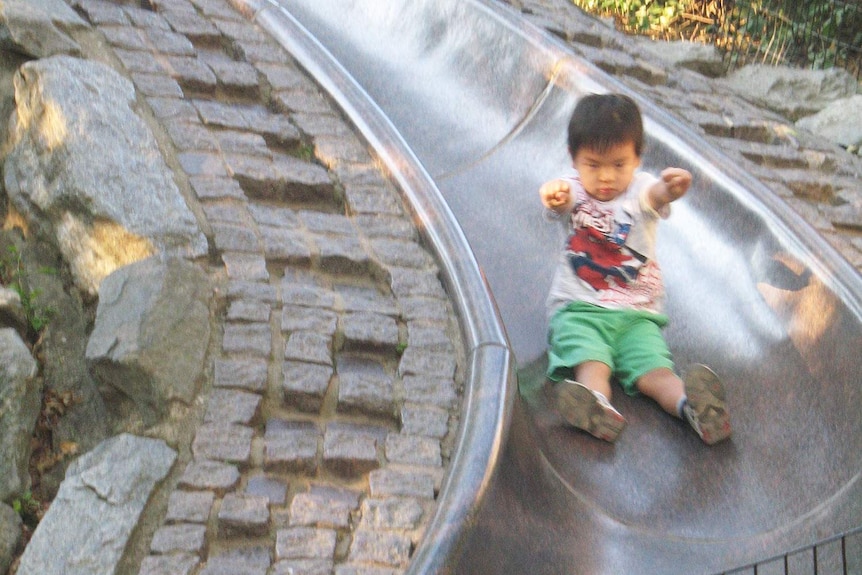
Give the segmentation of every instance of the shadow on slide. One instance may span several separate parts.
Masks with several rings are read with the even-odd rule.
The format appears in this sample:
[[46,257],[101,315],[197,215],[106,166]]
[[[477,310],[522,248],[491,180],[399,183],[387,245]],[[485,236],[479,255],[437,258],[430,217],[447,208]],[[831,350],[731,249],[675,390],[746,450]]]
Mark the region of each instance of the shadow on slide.
[[[468,574],[504,573],[671,574],[717,573],[806,546],[862,526],[862,389],[862,283],[858,274],[771,193],[672,117],[567,51],[565,47],[503,7],[478,0],[278,0],[279,9],[301,24],[355,80],[397,129],[437,187],[459,223],[498,306],[518,368],[520,393],[511,399],[507,440],[464,525],[448,527],[458,535],[440,570]],[[733,439],[709,449],[687,427],[644,399],[615,394],[615,403],[630,424],[614,446],[564,427],[549,403],[549,392],[542,375],[546,327],[544,304],[563,231],[543,219],[537,192],[540,183],[566,169],[565,127],[574,104],[584,93],[612,91],[628,92],[642,105],[648,136],[643,169],[655,171],[672,164],[693,172],[695,184],[660,227],[659,256],[668,290],[670,325],[665,331],[680,370],[693,362],[708,363],[726,382],[734,430]],[[434,546],[434,527],[422,546]]]

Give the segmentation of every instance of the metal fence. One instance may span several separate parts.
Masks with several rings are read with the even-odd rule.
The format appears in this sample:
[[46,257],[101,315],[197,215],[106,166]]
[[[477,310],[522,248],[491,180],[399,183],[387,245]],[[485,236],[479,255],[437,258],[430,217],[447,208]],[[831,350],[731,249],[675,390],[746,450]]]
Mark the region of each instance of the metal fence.
[[805,68],[819,68],[841,67],[862,80],[862,0],[725,0],[722,21],[719,26],[721,41],[717,43],[727,52],[726,61],[729,69],[751,63],[783,64]]

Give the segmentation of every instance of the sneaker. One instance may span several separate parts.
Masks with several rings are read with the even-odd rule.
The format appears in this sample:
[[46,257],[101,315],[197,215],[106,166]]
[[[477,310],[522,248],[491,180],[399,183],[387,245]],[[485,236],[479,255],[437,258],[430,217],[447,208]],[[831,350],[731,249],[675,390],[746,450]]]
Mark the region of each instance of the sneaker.
[[608,401],[602,394],[593,391],[582,384],[571,380],[564,380],[558,384],[557,405],[560,414],[567,423],[596,437],[613,443],[626,425],[625,419]]
[[685,392],[687,396],[687,402],[683,409],[686,420],[706,444],[712,445],[728,438],[731,434],[731,427],[729,415],[726,404],[724,387],[715,373],[704,365],[695,365],[686,374],[684,378]]

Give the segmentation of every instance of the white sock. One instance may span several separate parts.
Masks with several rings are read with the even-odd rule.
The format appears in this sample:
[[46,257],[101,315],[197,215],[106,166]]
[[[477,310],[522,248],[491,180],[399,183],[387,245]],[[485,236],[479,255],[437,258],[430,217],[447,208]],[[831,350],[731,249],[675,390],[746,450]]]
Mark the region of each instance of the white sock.
[[676,409],[677,411],[677,416],[681,419],[685,419],[684,412],[685,405],[687,404],[687,397],[688,396],[684,395],[678,400]]

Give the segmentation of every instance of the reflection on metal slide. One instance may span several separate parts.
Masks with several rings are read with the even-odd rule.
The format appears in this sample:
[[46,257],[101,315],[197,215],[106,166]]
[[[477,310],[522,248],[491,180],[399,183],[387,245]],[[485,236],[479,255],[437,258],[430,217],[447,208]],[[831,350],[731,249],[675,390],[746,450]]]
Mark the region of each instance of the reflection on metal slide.
[[[490,373],[499,379],[470,389],[454,467],[440,495],[440,507],[409,572],[555,574],[706,574],[724,572],[849,532],[862,524],[862,381],[862,283],[858,274],[764,187],[667,114],[634,93],[645,115],[648,139],[643,165],[648,171],[679,164],[694,173],[694,186],[660,228],[659,255],[668,289],[670,324],[666,332],[678,366],[704,362],[720,374],[728,390],[735,436],[729,442],[706,448],[689,429],[643,398],[614,397],[630,424],[616,444],[607,444],[565,427],[552,409],[542,371],[546,340],[545,298],[563,231],[544,221],[537,194],[538,184],[566,169],[565,125],[576,100],[587,92],[629,91],[503,6],[481,0],[233,0],[252,7],[256,18],[343,98],[348,113],[369,135],[382,126],[391,134],[373,142],[405,181],[438,190],[446,202],[421,214],[440,253],[450,287],[462,301],[466,338],[473,347],[469,372],[474,380]],[[509,339],[494,331],[495,311],[470,278],[476,263],[492,294]],[[508,391],[508,363],[518,366],[518,393]],[[458,221],[454,231],[443,222],[449,214]],[[322,65],[318,51],[334,58]],[[371,99],[355,105],[356,93]]]

